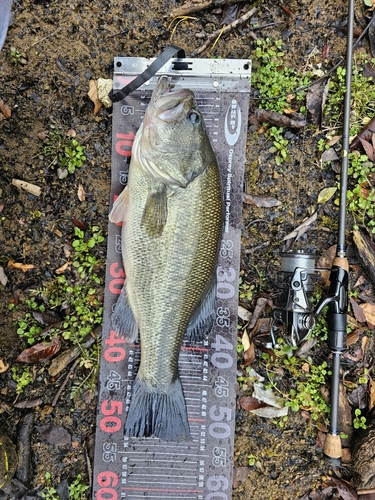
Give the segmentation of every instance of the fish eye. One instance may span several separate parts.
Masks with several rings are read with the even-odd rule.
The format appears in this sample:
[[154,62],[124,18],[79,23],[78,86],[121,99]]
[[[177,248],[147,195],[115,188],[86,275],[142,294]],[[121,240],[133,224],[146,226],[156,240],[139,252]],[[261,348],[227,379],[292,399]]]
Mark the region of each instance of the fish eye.
[[199,123],[200,121],[200,115],[197,111],[193,110],[189,112],[187,117],[192,124],[194,125]]

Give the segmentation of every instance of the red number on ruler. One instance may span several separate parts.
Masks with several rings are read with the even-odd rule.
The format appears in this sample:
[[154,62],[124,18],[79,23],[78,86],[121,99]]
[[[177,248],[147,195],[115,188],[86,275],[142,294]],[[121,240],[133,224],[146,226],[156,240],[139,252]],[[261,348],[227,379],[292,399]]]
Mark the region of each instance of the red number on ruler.
[[116,413],[120,415],[122,414],[123,408],[123,403],[119,401],[109,400],[104,400],[101,405],[101,411],[105,416],[113,415]]
[[120,347],[111,347],[107,349],[106,349],[104,353],[104,357],[106,361],[111,362],[116,362],[124,360],[126,356],[126,352],[124,348]]
[[122,139],[118,141],[116,143],[116,151],[119,155],[124,156],[131,156],[131,150],[135,136],[133,132],[129,132],[131,133],[125,134],[116,133],[116,139]]
[[124,270],[120,264],[116,262],[115,262],[111,264],[110,269],[110,273],[111,277],[116,278],[125,278],[125,274]]
[[119,417],[114,416],[103,417],[100,423],[100,427],[102,431],[106,432],[111,433],[117,432],[121,427],[121,421]]
[[105,487],[112,486],[116,486],[118,483],[118,479],[117,475],[113,472],[107,471],[103,471],[98,474],[97,481],[99,485]]
[[124,337],[118,336],[116,332],[110,329],[109,338],[105,340],[105,344],[110,345],[108,346],[113,347],[117,344],[121,344],[126,343],[126,341]]
[[116,295],[119,295],[121,292],[124,282],[124,278],[114,278],[109,284],[109,288],[110,292]]
[[[118,499],[118,495],[116,491],[111,488],[102,488],[98,490],[96,498],[98,499],[96,500],[116,500]],[[110,495],[112,496],[107,496]]]

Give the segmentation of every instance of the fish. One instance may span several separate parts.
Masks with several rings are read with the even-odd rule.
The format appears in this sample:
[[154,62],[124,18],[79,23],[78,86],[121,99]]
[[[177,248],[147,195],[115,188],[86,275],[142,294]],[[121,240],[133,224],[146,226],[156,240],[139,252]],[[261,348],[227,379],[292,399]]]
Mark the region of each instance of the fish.
[[219,167],[205,128],[202,115],[197,106],[193,90],[182,88],[171,88],[168,77],[162,75],[153,92],[142,123],[134,139],[127,185],[115,201],[109,217],[113,223],[122,222],[122,256],[126,277],[112,316],[112,328],[132,343],[140,334],[141,354],[140,365],[133,384],[131,401],[124,428],[125,435],[132,437],[153,437],[168,441],[182,441],[191,439],[185,400],[178,369],[179,352],[184,336],[191,341],[200,341],[211,331],[215,315],[216,277],[217,258],[223,223],[223,202]]

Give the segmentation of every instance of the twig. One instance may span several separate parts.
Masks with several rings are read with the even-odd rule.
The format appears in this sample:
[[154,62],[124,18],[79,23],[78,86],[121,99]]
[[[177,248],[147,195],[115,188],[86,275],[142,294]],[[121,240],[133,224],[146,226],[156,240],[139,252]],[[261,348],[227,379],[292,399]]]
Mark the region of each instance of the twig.
[[38,40],[31,45],[24,50],[26,51],[30,50],[29,49],[43,41],[57,33],[62,27],[60,25],[55,31],[44,37]]
[[79,359],[76,359],[71,368],[70,368],[64,381],[57,392],[51,404],[51,406],[55,406],[57,402],[71,375],[76,367],[79,361]]
[[258,8],[254,7],[251,9],[242,16],[233,22],[209,35],[209,36],[205,43],[191,54],[190,57],[195,57],[205,51],[209,47],[213,40],[226,34],[232,30],[246,22],[252,15],[254,15]]
[[225,4],[228,5],[238,3],[238,0],[204,0],[199,2],[195,1],[189,1],[180,7],[177,8],[170,12],[166,17],[174,17],[183,16],[206,9],[212,6],[221,6]]

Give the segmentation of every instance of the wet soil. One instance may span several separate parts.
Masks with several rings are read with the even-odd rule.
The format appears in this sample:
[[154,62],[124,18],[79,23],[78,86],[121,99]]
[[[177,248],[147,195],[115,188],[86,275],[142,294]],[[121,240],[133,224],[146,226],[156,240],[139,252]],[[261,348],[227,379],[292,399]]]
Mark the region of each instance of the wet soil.
[[[8,284],[0,287],[0,358],[12,367],[25,342],[17,336],[15,321],[26,312],[21,306],[9,312],[8,303],[23,304],[29,290],[42,287],[66,261],[63,245],[70,244],[74,236],[75,219],[87,227],[98,226],[106,235],[110,183],[111,113],[103,108],[96,116],[87,94],[89,79],[112,78],[113,56],[135,56],[154,57],[171,41],[168,12],[182,2],[147,0],[128,1],[108,0],[26,0],[14,3],[14,17],[0,59],[0,97],[11,109],[11,116],[0,121],[0,201],[4,203],[0,216],[0,263],[6,271]],[[278,167],[270,150],[271,143],[253,127],[249,128],[245,171],[246,191],[253,194],[272,196],[283,202],[279,208],[260,208],[244,204],[241,265],[242,275],[249,283],[257,283],[260,271],[265,278],[262,293],[268,295],[275,291],[283,237],[309,216],[321,189],[334,184],[334,172],[321,167],[317,159],[317,142],[323,133],[315,127],[307,126],[303,131],[288,130],[290,160]],[[248,478],[234,489],[233,499],[280,499],[302,498],[318,487],[333,472],[323,458],[321,446],[317,442],[316,428],[298,413],[293,415],[283,427],[238,408],[234,467],[248,467],[248,454],[256,456],[258,461],[248,469]],[[248,22],[221,39],[205,57],[236,58],[252,58],[256,38],[282,39],[286,50],[286,65],[301,70],[307,65],[328,71],[344,56],[347,2],[342,0],[293,0],[286,2],[284,10],[278,1],[254,2],[259,10]],[[70,389],[77,374],[73,372],[55,407],[50,405],[62,380],[52,381],[47,371],[48,362],[33,367],[33,383],[26,388],[21,399],[29,400],[41,397],[42,403],[32,409],[36,427],[51,424],[63,426],[72,438],[63,446],[47,444],[36,430],[32,436],[32,462],[28,498],[38,498],[45,484],[45,472],[51,472],[55,487],[61,480],[71,482],[81,473],[84,484],[89,484],[89,443],[95,429],[96,397],[70,399]],[[84,145],[87,159],[83,167],[65,179],[59,179],[55,171],[48,168],[51,159],[42,155],[43,143],[38,134],[56,129],[65,132],[74,128],[79,143]],[[213,9],[192,14],[195,19],[184,20],[174,31],[172,41],[190,53],[203,43],[197,34],[212,32],[220,27],[221,12]],[[327,204],[321,212],[313,230],[304,234],[294,248],[319,254],[336,242],[335,230],[337,213],[334,204]],[[16,441],[16,425],[29,410],[12,408],[11,404],[16,398],[15,385],[8,370],[0,374],[0,426]],[[11,185],[14,177],[41,186],[42,193],[38,198]],[[104,241],[95,250],[100,263],[96,273],[104,280],[106,246]],[[356,27],[363,28],[366,24],[363,1],[356,0]],[[36,266],[27,272],[6,267],[9,259]],[[15,47],[25,60],[20,61],[10,55],[10,47]],[[80,201],[77,194],[80,183],[86,191],[86,201]],[[252,302],[246,301],[241,304],[250,309],[254,307],[255,298]],[[328,217],[331,222],[330,227],[321,228]],[[330,49],[327,57],[321,50],[328,45]],[[361,50],[370,51],[365,40]]]

